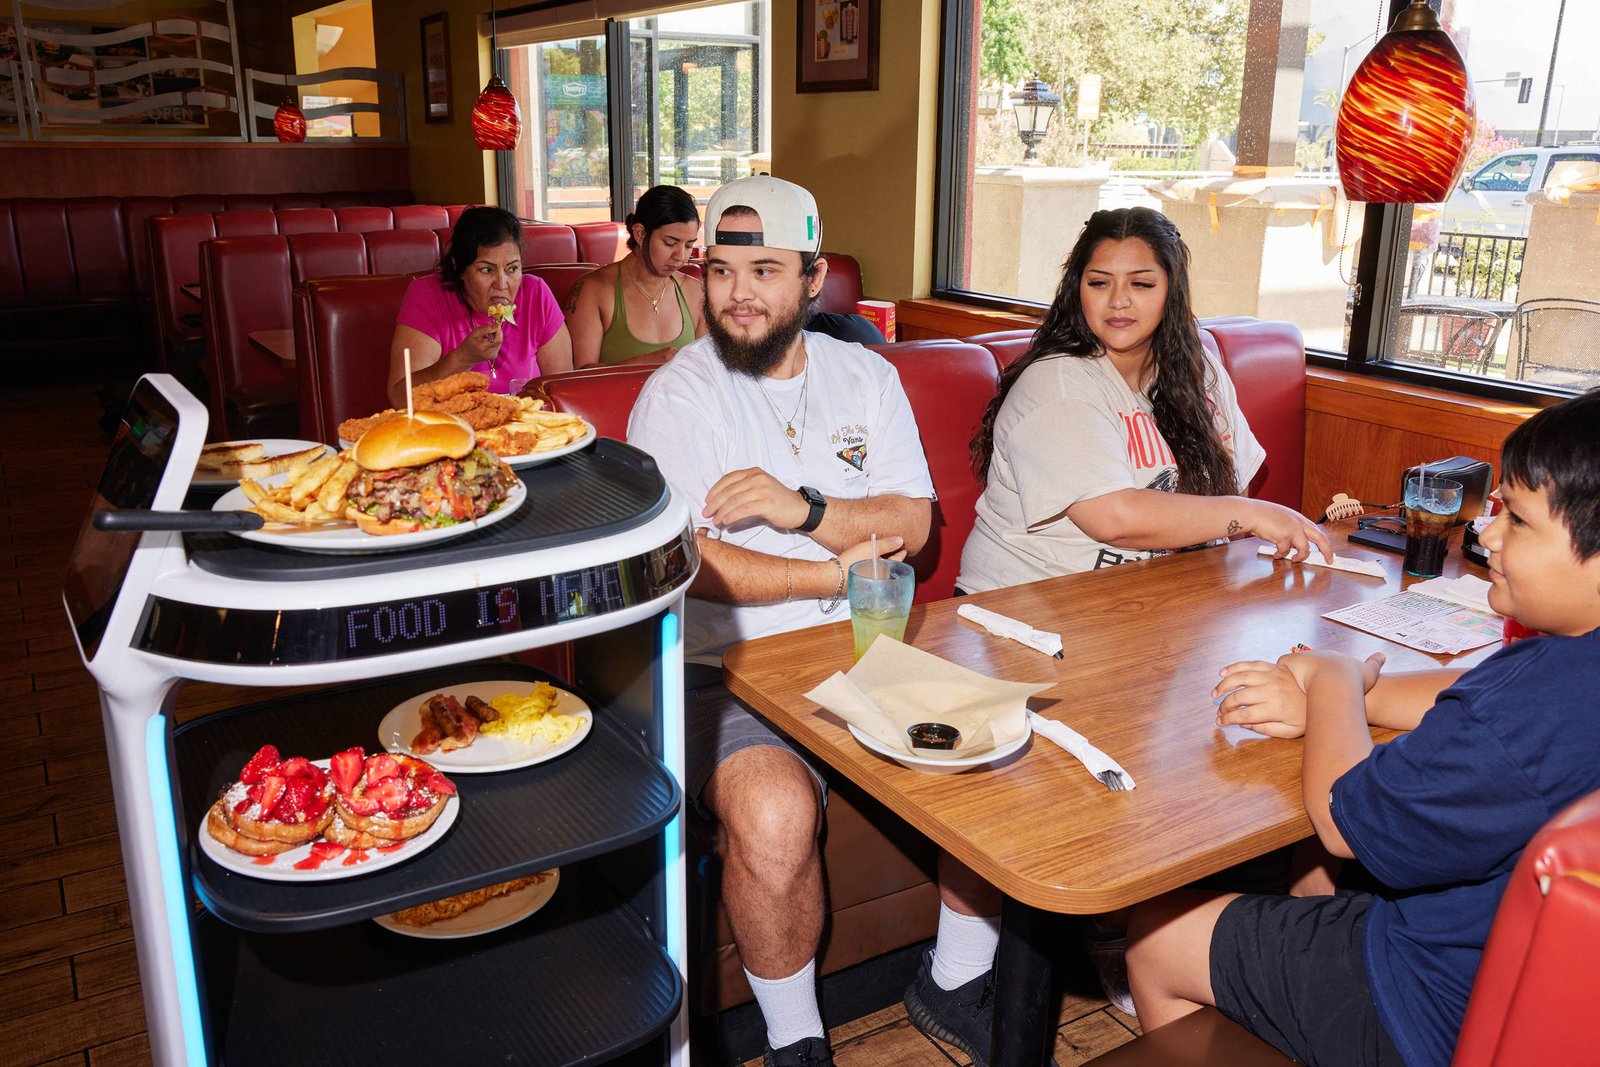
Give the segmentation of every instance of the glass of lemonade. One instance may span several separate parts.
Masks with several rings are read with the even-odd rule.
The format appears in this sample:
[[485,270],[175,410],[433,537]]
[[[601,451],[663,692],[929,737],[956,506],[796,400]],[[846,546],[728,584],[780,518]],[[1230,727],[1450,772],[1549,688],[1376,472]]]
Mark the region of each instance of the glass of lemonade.
[[915,589],[914,569],[904,562],[879,559],[866,559],[852,564],[849,570],[847,588],[854,639],[855,659],[859,660],[878,636],[882,634],[896,640],[903,640],[907,620]]

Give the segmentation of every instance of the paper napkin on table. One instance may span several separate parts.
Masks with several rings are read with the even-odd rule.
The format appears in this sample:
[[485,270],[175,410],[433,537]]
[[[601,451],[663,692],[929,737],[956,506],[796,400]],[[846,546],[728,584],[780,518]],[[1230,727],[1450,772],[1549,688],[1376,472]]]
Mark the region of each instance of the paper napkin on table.
[[[1311,546],[1305,559],[1287,558],[1287,562],[1298,562],[1326,568],[1364,574],[1381,578],[1386,577],[1382,564],[1375,560],[1362,560],[1351,557],[1335,555],[1330,563],[1315,546]],[[1278,550],[1273,544],[1263,544],[1258,549],[1258,555],[1275,556]]]
[[[1026,699],[1054,684],[997,681],[895,640],[885,638],[874,641],[864,656],[848,673],[836,672],[805,695],[892,750],[927,759],[972,757],[1018,739],[1027,732]],[[960,730],[960,739],[953,750],[912,749],[906,731],[912,725],[926,722],[944,723]]]
[[1408,592],[1416,593],[1494,615],[1498,614],[1489,604],[1488,597],[1492,584],[1488,581],[1470,574],[1463,574],[1453,577],[1438,577],[1415,583],[1408,588]]
[[1063,723],[1042,716],[1030,710],[1026,713],[1034,731],[1058,745],[1079,760],[1092,776],[1097,776],[1108,770],[1115,772],[1121,777],[1125,790],[1135,789],[1135,781],[1117,762],[1096,747],[1080,734]]
[[1022,622],[970,603],[965,603],[958,607],[956,614],[982,627],[992,635],[1013,640],[1058,659],[1063,658],[1063,642],[1058,634],[1037,630]]

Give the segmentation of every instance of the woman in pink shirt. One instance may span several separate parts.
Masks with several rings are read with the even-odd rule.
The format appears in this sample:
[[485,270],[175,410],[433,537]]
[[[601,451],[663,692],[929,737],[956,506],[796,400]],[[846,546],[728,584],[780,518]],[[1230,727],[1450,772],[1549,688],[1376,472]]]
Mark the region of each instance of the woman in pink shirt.
[[[558,303],[542,279],[522,275],[520,222],[512,213],[497,207],[477,207],[461,214],[436,274],[414,279],[404,297],[392,342],[388,392],[391,404],[402,408],[406,402],[405,353],[409,349],[412,386],[471,369],[487,375],[491,391],[516,395],[532,378],[572,370],[572,347]],[[514,312],[502,323],[489,316],[490,306],[509,305]]]

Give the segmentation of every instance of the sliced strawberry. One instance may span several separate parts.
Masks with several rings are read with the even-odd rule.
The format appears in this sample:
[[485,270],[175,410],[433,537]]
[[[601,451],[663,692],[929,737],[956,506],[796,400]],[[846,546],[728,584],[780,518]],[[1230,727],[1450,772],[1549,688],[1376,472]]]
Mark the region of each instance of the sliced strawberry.
[[366,797],[377,802],[384,812],[392,814],[399,811],[405,806],[409,793],[405,782],[397,777],[391,777],[375,784],[369,784]]
[[269,744],[261,747],[251,758],[240,772],[240,780],[248,785],[256,784],[273,768],[280,762],[281,757],[275,746]]
[[331,842],[319,840],[311,844],[311,854],[323,860],[329,859],[342,854],[345,850],[343,846]]
[[420,787],[440,795],[454,795],[457,791],[453,781],[437,770],[430,768],[428,772],[419,776],[418,783]]
[[259,782],[260,792],[259,797],[254,797],[264,818],[271,817],[271,814],[285,790],[287,784],[285,779],[276,775],[268,775]]
[[289,778],[282,795],[272,812],[272,816],[282,822],[302,822],[321,817],[327,802],[323,799],[321,786],[306,778]]
[[358,746],[336,754],[331,757],[329,772],[339,793],[347,796],[354,788],[361,775],[363,769],[364,753],[362,748]]
[[282,762],[277,769],[278,774],[286,778],[303,778],[314,777],[319,770],[306,757],[293,757]]
[[365,763],[366,776],[369,787],[386,779],[397,777],[401,772],[400,764],[394,757],[386,753],[381,753],[368,757]]
[[378,802],[369,795],[356,795],[352,794],[344,798],[345,803],[351,811],[360,816],[367,817],[378,814],[381,808]]

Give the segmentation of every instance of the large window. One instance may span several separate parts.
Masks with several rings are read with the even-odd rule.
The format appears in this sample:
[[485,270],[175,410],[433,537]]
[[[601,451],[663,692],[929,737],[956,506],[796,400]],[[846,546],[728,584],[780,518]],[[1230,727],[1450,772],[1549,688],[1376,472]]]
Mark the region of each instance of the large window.
[[[1067,251],[1092,210],[1143,204],[1173,217],[1193,253],[1192,288],[1198,314],[1281,318],[1300,324],[1311,350],[1340,357],[1349,367],[1482,390],[1513,387],[1568,390],[1600,383],[1600,347],[1578,342],[1600,328],[1600,78],[1580,44],[1600,35],[1600,6],[1538,0],[1512,5],[1442,0],[1442,20],[1469,63],[1478,100],[1479,128],[1460,186],[1444,204],[1371,207],[1344,200],[1334,165],[1334,120],[1344,86],[1403,1],[1283,0],[1270,27],[1250,24],[1250,0],[1154,0],[1131,8],[1118,0],[963,0],[950,6],[946,39],[947,86],[938,284],[946,296],[1019,306],[1049,302]],[[1015,102],[1035,75],[1060,101],[1031,162]]]
[[508,202],[524,217],[566,222],[623,218],[646,187],[663,183],[684,186],[703,203],[720,183],[748,173],[766,158],[769,99],[768,14],[764,0],[749,1],[607,23],[605,33],[503,49],[510,83],[524,110],[525,135],[511,161]]

